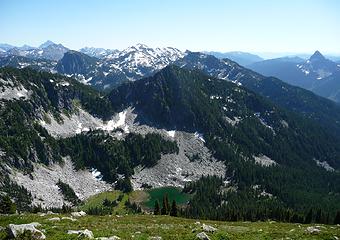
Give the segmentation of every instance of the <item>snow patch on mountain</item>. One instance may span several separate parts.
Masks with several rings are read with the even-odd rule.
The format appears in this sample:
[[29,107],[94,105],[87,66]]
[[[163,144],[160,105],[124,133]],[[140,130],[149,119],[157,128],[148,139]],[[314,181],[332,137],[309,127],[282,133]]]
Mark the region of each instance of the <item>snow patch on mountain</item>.
[[205,143],[205,141],[203,137],[203,134],[201,133],[196,132],[195,131],[194,136],[202,142]]
[[174,138],[176,133],[176,131],[174,130],[169,130],[171,131],[167,131],[167,134],[172,138]]
[[116,70],[121,72],[130,80],[135,80],[142,77],[151,75],[154,72],[163,68],[184,56],[184,53],[177,49],[169,47],[165,48],[151,48],[143,44],[137,44],[114,54],[105,57],[102,62],[105,65],[109,65]]
[[110,131],[111,131],[115,129],[124,125],[125,123],[127,111],[123,111],[119,113],[118,114],[118,121],[117,119],[113,119],[107,122],[108,123],[102,126],[98,128],[103,130]]
[[85,48],[81,48],[79,51],[92,57],[101,58],[105,58],[111,56],[111,57],[119,52],[118,50],[110,49],[99,48],[89,47],[83,47]]
[[89,171],[93,174],[92,175],[95,179],[102,180],[103,174],[102,176],[101,172],[94,168],[93,168]]
[[211,101],[212,100],[217,99],[218,100],[223,98],[221,96],[217,96],[214,95],[210,96]]
[[129,132],[128,126],[125,123],[126,116],[127,112],[123,111],[113,116],[112,119],[107,122],[93,116],[89,113],[83,109],[79,108],[76,112],[69,116],[62,113],[61,116],[61,121],[56,120],[51,113],[45,114],[44,119],[39,120],[40,125],[44,127],[51,135],[55,137],[62,138],[73,136],[80,133],[98,129],[106,131],[112,131],[120,127],[127,132]]

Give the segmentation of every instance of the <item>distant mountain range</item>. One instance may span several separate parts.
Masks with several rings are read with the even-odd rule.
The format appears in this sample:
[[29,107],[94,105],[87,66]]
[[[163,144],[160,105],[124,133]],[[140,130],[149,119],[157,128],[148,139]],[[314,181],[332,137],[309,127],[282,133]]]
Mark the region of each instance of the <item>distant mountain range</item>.
[[9,45],[5,44],[1,44],[0,47],[0,52],[1,52],[0,56],[13,56],[11,55],[25,57],[33,59],[37,59],[41,58],[56,61],[60,60],[63,57],[64,53],[68,51],[69,49],[65,47],[61,44],[56,44],[51,41],[46,41],[46,42],[42,44],[37,48],[26,45],[25,45],[21,47],[16,47]]
[[[332,104],[324,99],[313,95],[308,91],[287,84],[273,77],[266,77],[241,66],[235,62],[228,59],[220,59],[208,54],[187,51],[183,52],[174,48],[150,48],[142,44],[138,44],[122,51],[108,52],[105,57],[101,58],[92,57],[80,52],[71,50],[65,53],[63,57],[58,61],[38,58],[37,59],[19,56],[11,55],[0,57],[0,66],[11,66],[19,68],[23,68],[29,66],[35,69],[40,70],[63,74],[67,76],[72,77],[85,84],[90,85],[97,89],[107,91],[125,82],[135,81],[152,75],[166,66],[171,64],[190,69],[198,69],[211,76],[233,82],[237,84],[242,85],[255,92],[270,99],[270,100],[283,107],[304,114],[307,118],[312,118],[321,123],[327,128],[336,129],[340,135],[340,124],[334,120],[340,118],[340,114]],[[274,63],[278,62],[280,67],[282,61],[285,66],[292,66],[301,76],[305,75],[297,65],[301,65],[304,60],[296,58],[282,58],[278,60],[273,60]],[[320,59],[320,54],[316,54],[316,59]],[[308,63],[305,67],[309,67]],[[282,71],[288,73],[290,71]]]
[[307,60],[296,58],[289,59],[285,58],[272,59],[254,63],[246,66],[253,70],[267,76],[274,76],[290,84],[310,90],[319,95],[330,99],[337,102],[340,102],[340,80],[339,76],[340,68],[340,64],[332,61],[326,58],[318,51],[317,51]]
[[0,56],[0,66],[11,66],[19,68],[30,66],[35,69],[42,69],[54,73],[58,72],[66,75],[74,77],[83,83],[91,85],[101,90],[107,90],[123,82],[136,80],[144,77],[149,76],[184,56],[186,54],[179,50],[171,47],[165,48],[151,48],[143,44],[137,44],[121,51],[97,48],[83,48],[79,51],[69,50],[64,47],[60,44],[55,44],[51,42],[46,42],[38,48],[23,50],[20,48],[12,48]]
[[226,53],[218,52],[211,51],[209,52],[204,52],[204,53],[215,56],[216,57],[222,59],[227,58],[238,63],[239,64],[243,66],[246,66],[253,63],[262,61],[265,60],[257,55],[245,52],[236,51],[230,52],[224,52]]
[[[151,48],[143,44],[137,44],[121,51],[101,48],[85,47],[78,51],[70,50],[62,45],[47,41],[36,48],[25,45],[21,47],[16,47],[6,44],[0,45],[0,66],[11,66],[21,68],[29,66],[35,69],[40,69],[54,73],[59,73],[74,77],[83,83],[91,85],[98,89],[107,91],[124,82],[133,81],[152,75],[169,64],[178,64],[176,65],[186,64],[180,60],[191,52],[189,51],[183,52],[175,48]],[[330,99],[336,102],[340,102],[340,81],[339,77],[340,64],[327,59],[317,50],[308,60],[298,57],[286,57],[264,60],[259,56],[243,52],[229,52],[225,53],[213,52],[203,53],[202,60],[207,56],[212,55],[219,59],[227,61],[229,59],[262,74],[266,76],[274,76],[292,85],[298,86],[314,92],[319,95]],[[229,79],[222,68],[217,69],[208,69],[210,74],[217,73],[225,79]],[[203,68],[209,68],[209,66],[199,66],[198,62],[196,67]]]

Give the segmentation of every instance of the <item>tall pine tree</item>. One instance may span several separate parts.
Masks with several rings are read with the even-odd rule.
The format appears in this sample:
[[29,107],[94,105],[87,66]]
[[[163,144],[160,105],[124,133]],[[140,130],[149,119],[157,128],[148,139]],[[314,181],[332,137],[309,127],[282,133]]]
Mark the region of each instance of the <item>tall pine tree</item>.
[[314,210],[310,209],[305,219],[305,222],[303,223],[310,224],[312,221],[313,215],[313,211]]
[[155,202],[154,213],[154,215],[160,215],[161,214],[159,202],[157,199]]
[[169,213],[170,206],[168,196],[168,194],[165,194],[163,197],[162,207],[161,212],[162,215],[168,215]]
[[334,220],[334,224],[340,224],[340,211],[337,211],[337,212],[336,216]]
[[178,216],[178,212],[177,205],[175,200],[173,200],[170,212],[170,216],[178,217],[176,216]]

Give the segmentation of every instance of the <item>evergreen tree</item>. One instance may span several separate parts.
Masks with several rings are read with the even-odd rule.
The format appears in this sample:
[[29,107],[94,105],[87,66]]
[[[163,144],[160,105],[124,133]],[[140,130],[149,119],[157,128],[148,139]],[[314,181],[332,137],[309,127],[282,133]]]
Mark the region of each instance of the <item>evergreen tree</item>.
[[121,190],[126,193],[131,192],[133,190],[130,179],[128,178],[123,178],[125,179],[120,179],[117,181],[116,188]]
[[16,209],[16,205],[11,201],[10,197],[6,195],[7,196],[2,196],[1,200],[0,201],[0,213],[5,214],[11,214],[15,213]]
[[103,206],[108,207],[112,206],[111,205],[111,203],[106,197],[103,201]]
[[154,213],[154,215],[160,215],[161,214],[159,202],[157,199],[155,202]]
[[305,219],[305,222],[303,223],[310,224],[312,222],[313,212],[313,211],[314,210],[310,209]]
[[165,200],[167,208],[167,214],[169,214],[170,208],[170,203],[167,192],[165,195]]
[[336,216],[334,220],[334,224],[340,224],[340,211],[337,211],[337,212]]
[[161,212],[162,215],[167,215],[169,212],[170,207],[168,198],[168,194],[165,194],[163,197],[162,207]]
[[178,216],[178,212],[177,205],[175,200],[173,200],[170,212],[170,216],[178,217],[176,216]]
[[315,220],[316,223],[322,223],[322,213],[321,209],[318,209],[316,213]]

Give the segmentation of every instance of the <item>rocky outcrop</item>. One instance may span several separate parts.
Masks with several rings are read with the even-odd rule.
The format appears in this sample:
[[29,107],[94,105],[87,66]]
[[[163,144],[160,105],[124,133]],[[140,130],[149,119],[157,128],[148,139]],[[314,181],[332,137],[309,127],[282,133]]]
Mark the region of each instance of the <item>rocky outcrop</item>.
[[95,239],[97,240],[118,240],[122,239],[116,236],[111,236],[109,237],[101,237]]
[[41,224],[36,222],[32,222],[34,223],[15,225],[17,224],[9,224],[8,226],[8,230],[10,237],[16,238],[26,231],[27,231],[31,232],[33,239],[46,239],[46,236],[43,234],[44,233],[36,228],[37,227],[41,226]]
[[74,217],[81,217],[86,215],[87,214],[83,211],[78,211],[80,212],[73,212],[70,214]]
[[79,238],[84,238],[93,239],[94,237],[93,232],[87,229],[83,230],[68,230],[67,234],[77,234]]
[[64,204],[69,205],[71,204],[65,200],[56,183],[60,180],[68,184],[73,189],[80,200],[84,200],[95,194],[112,189],[111,185],[103,181],[98,179],[88,170],[82,170],[76,171],[73,166],[72,161],[68,158],[64,158],[64,162],[61,164],[56,163],[48,166],[38,163],[33,163],[34,170],[30,175],[26,175],[23,173],[12,169],[11,179],[31,192],[33,197],[33,205],[40,205],[45,208],[56,207],[61,208]]
[[318,234],[322,231],[316,226],[317,227],[311,226],[306,228],[306,232],[312,234]]
[[198,233],[196,236],[197,239],[204,240],[210,240],[209,236],[204,232],[200,232],[202,233]]
[[212,233],[218,230],[216,228],[209,225],[203,224],[202,227],[203,231],[207,232],[211,232]]

